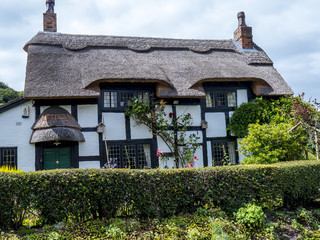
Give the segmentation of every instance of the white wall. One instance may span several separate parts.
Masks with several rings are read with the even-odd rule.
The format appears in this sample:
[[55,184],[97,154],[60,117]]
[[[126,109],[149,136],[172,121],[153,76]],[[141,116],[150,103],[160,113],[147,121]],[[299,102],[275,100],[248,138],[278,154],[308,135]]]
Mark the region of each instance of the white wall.
[[79,161],[79,167],[80,169],[91,168],[98,168],[99,170],[100,166],[100,161]]
[[104,122],[106,126],[106,136],[107,140],[126,140],[126,135],[125,118],[125,114],[123,113],[111,113],[107,112],[109,113],[102,113],[102,114],[104,118]]
[[82,132],[84,136],[85,140],[85,142],[79,142],[79,156],[99,156],[99,137],[98,133],[94,132]]
[[245,158],[246,157],[242,154],[240,154],[239,149],[239,148],[241,144],[240,143],[242,139],[243,138],[237,138],[237,145],[239,157],[239,161],[240,165],[241,163]]
[[212,158],[213,160],[212,153],[212,148],[211,141],[207,141],[207,151],[208,163],[208,167],[212,167]]
[[[163,140],[158,135],[157,138],[157,142],[158,148],[160,151],[164,151],[165,153],[169,153],[171,152],[169,148]],[[168,133],[173,133],[173,131],[168,131]]]
[[243,103],[247,103],[248,101],[248,97],[247,90],[245,89],[238,89],[237,92],[237,106],[239,106]]
[[206,129],[206,133],[207,137],[226,137],[227,135],[226,128],[226,124],[225,113],[219,112],[216,112],[212,113],[205,113],[205,119],[208,123],[208,128]]
[[[66,110],[71,114],[71,105],[60,105],[58,106]],[[52,106],[41,106],[40,109],[40,114],[46,109]]]
[[78,122],[82,128],[89,127],[96,127],[98,124],[98,106],[95,104],[91,104],[93,105],[79,105],[77,106],[78,118]]
[[177,117],[190,113],[190,114],[192,118],[192,122],[191,126],[200,126],[201,124],[201,110],[200,105],[185,105],[187,106],[181,105],[177,105],[176,108]]
[[[31,128],[35,121],[35,110],[32,106],[31,100],[30,101],[13,108],[0,114],[0,147],[17,147],[17,165],[18,169],[25,171],[35,171],[35,145],[29,143],[32,132]],[[23,107],[30,107],[30,113],[29,118],[22,118],[22,111]]]
[[153,138],[153,134],[152,133],[147,126],[143,124],[137,125],[134,119],[131,118],[130,121],[131,139],[146,139],[150,138],[151,139]]

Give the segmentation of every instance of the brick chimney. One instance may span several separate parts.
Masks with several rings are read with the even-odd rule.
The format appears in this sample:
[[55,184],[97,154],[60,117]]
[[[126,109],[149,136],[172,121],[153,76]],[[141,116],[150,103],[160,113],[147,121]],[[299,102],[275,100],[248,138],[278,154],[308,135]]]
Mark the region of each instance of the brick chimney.
[[55,1],[53,0],[46,0],[46,3],[47,9],[46,13],[43,13],[43,30],[46,32],[57,32],[57,24],[56,13],[54,13],[54,9]]
[[241,45],[243,49],[251,49],[253,48],[253,44],[252,37],[253,39],[252,32],[252,27],[248,27],[245,22],[245,14],[244,12],[240,12],[237,14],[238,22],[238,27],[234,32],[234,37],[237,42]]

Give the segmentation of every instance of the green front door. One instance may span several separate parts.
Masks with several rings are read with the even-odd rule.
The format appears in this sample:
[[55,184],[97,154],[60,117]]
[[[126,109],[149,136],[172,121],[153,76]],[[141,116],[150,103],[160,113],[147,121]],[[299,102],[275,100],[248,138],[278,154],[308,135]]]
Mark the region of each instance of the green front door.
[[44,151],[44,168],[45,170],[56,169],[67,168],[71,168],[71,148],[69,147],[65,147],[61,148],[45,148]]

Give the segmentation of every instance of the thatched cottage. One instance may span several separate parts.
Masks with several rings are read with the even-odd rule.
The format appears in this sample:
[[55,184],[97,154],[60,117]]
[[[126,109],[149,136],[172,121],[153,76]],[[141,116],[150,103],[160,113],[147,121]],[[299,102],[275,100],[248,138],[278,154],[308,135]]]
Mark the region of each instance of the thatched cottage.
[[[220,152],[223,145],[231,161],[235,164],[240,162],[241,158],[237,152],[238,141],[226,128],[228,120],[237,106],[257,96],[273,96],[290,95],[294,93],[273,66],[273,63],[263,50],[252,41],[252,28],[246,25],[244,13],[238,13],[238,26],[232,40],[197,40],[133,37],[103,36],[62,34],[56,32],[56,15],[51,7],[44,15],[44,31],[37,33],[23,48],[28,53],[25,84],[24,97],[0,107],[0,163],[14,165],[23,170],[29,171],[58,168],[101,168],[106,162],[105,139],[108,145],[108,152],[110,157],[117,160],[118,167],[127,167],[125,158],[130,158],[132,168],[154,168],[159,166],[156,154],[157,149],[168,150],[163,141],[152,134],[145,126],[137,125],[124,114],[127,100],[133,97],[142,97],[149,101],[152,94],[158,98],[167,101],[166,112],[178,114],[190,113],[193,118],[193,123],[189,131],[199,136],[201,147],[197,150],[198,166],[212,166],[214,160],[218,161],[226,153]],[[106,127],[106,139],[98,125],[103,121]]]

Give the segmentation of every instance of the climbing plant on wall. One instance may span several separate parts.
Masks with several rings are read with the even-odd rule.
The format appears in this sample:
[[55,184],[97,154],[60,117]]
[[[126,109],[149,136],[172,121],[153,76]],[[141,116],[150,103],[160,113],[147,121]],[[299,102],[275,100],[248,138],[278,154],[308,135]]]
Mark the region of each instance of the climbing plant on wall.
[[164,155],[162,150],[160,150],[162,159],[169,158],[173,158],[175,162],[176,168],[188,165],[188,166],[193,165],[193,163],[196,159],[195,152],[199,146],[197,142],[199,138],[194,134],[187,134],[188,129],[192,123],[192,117],[190,113],[178,116],[171,112],[167,115],[165,111],[166,104],[162,99],[158,102],[153,101],[152,103],[145,102],[139,99],[133,99],[130,103],[126,110],[126,115],[133,119],[138,126],[142,124],[148,127],[151,132],[162,139],[170,151],[171,152]]

